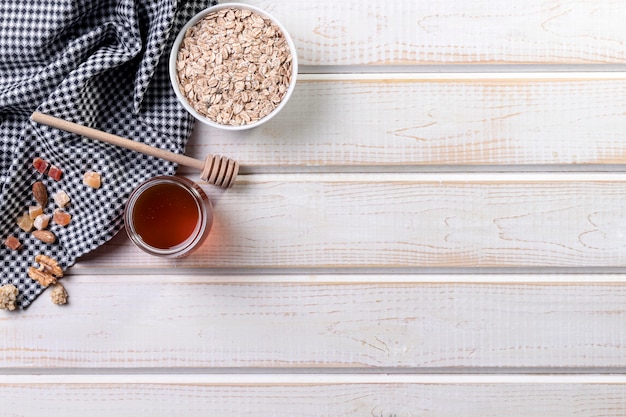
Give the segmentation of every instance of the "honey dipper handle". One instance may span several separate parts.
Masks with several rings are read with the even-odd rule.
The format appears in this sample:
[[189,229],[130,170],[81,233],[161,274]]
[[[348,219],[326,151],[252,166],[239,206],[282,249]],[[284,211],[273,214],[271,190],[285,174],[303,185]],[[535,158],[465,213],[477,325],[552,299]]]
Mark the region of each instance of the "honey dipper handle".
[[202,171],[205,166],[205,162],[188,156],[175,153],[154,147],[112,134],[78,124],[46,114],[39,112],[34,112],[31,117],[31,120],[48,126],[80,135],[89,138],[97,140],[125,148],[172,162]]

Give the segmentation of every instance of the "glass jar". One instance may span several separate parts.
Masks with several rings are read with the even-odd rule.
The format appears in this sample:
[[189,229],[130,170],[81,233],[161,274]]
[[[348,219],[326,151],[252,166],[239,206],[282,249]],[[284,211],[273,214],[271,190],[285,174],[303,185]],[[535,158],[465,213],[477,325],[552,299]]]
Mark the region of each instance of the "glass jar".
[[124,213],[124,220],[127,233],[133,243],[146,252],[152,255],[173,258],[187,255],[200,246],[206,238],[211,228],[213,219],[213,207],[208,197],[198,184],[184,177],[170,176],[158,176],[148,180],[141,184],[131,193],[126,205]]

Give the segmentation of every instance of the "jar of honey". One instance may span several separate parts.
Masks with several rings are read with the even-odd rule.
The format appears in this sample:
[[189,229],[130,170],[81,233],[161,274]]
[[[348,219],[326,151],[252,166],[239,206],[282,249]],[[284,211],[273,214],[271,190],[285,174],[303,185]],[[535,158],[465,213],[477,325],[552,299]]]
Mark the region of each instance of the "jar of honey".
[[184,177],[168,176],[158,176],[146,181],[138,186],[131,194],[127,202],[124,213],[124,220],[127,233],[131,240],[141,249],[150,254],[165,257],[181,257],[188,254],[201,245],[207,236],[212,225],[213,215],[213,208],[209,199],[202,189],[194,182]]

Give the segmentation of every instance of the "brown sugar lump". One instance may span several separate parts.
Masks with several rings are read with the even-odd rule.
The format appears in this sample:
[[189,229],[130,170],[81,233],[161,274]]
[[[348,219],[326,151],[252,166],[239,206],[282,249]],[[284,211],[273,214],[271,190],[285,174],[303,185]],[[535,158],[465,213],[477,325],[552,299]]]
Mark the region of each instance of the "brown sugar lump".
[[66,192],[62,190],[60,190],[54,194],[53,197],[54,200],[56,205],[60,208],[64,208],[65,207],[69,204],[70,200],[70,198]]
[[4,242],[4,245],[8,248],[12,250],[19,250],[22,246],[20,240],[16,237],[12,235],[8,235]]
[[34,227],[38,230],[42,230],[48,227],[49,222],[51,218],[51,216],[46,214],[39,214],[34,220]]
[[72,216],[68,213],[64,210],[58,208],[54,210],[53,215],[53,222],[60,226],[66,226],[70,223]]
[[34,225],[34,219],[31,218],[28,212],[24,212],[16,221],[17,226],[25,232],[29,232],[33,229]]
[[29,216],[33,221],[40,215],[43,214],[43,209],[40,205],[36,205],[34,206],[29,206],[29,212],[28,210]]
[[100,188],[101,184],[101,177],[100,173],[93,171],[88,171],[84,173],[83,178],[83,183],[88,186],[92,188],[96,189]]

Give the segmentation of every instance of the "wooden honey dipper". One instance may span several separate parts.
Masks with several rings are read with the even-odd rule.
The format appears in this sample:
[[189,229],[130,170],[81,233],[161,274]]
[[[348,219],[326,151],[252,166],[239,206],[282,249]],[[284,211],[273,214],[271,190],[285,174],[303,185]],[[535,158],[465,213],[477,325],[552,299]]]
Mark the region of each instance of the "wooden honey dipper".
[[201,171],[201,179],[211,184],[224,188],[232,187],[239,170],[239,165],[237,161],[223,156],[209,154],[204,161],[168,151],[95,129],[39,112],[34,112],[30,118],[35,122],[72,133],[132,150],[137,152],[156,157]]

